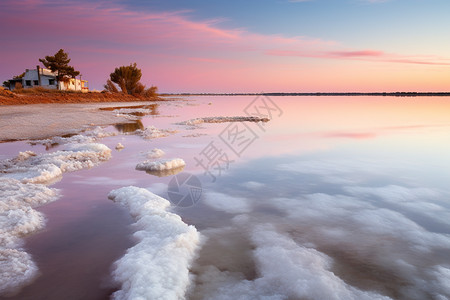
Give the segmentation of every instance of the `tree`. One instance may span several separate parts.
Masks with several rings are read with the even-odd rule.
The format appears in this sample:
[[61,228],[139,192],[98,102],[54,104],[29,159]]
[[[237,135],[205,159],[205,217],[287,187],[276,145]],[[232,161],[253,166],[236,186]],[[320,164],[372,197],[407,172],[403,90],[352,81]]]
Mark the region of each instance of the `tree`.
[[119,91],[114,83],[109,79],[108,79],[106,84],[104,86],[105,91],[107,91],[111,93],[119,93]]
[[115,68],[114,72],[110,74],[110,78],[111,82],[116,83],[121,89],[123,93],[134,94],[140,94],[146,88],[139,82],[142,76],[141,70],[137,67],[136,63],[127,66],[123,66]]
[[[44,66],[52,71],[57,73],[56,79],[58,83],[61,81],[65,82],[69,81],[70,78],[74,78],[80,74],[80,72],[75,70],[74,67],[68,65],[71,60],[68,56],[68,53],[64,52],[61,48],[54,56],[47,56],[43,59],[38,59]],[[58,88],[60,87],[57,83]]]
[[118,86],[121,89],[122,93],[126,93],[128,94],[137,96],[137,95],[150,98],[157,98],[157,87],[153,86],[147,89],[140,81],[142,74],[141,70],[138,68],[136,63],[127,66],[123,66],[115,68],[114,72],[110,74],[110,80],[109,78],[104,86],[104,90],[108,92],[115,93],[119,92]]
[[10,88],[10,84],[9,81],[4,81],[2,85],[3,87],[9,89]]
[[13,79],[21,79],[25,76],[25,72],[23,72],[23,73],[19,75],[13,76]]

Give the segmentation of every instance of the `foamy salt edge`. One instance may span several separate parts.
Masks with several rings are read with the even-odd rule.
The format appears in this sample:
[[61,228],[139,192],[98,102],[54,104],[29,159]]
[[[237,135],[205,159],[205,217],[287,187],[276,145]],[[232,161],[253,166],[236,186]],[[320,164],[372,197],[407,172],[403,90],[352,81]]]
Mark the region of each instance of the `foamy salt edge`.
[[183,159],[179,158],[174,158],[176,159],[166,159],[157,161],[153,161],[147,160],[143,162],[136,165],[136,170],[147,171],[164,171],[183,167],[185,166],[185,162]]
[[26,184],[14,179],[0,178],[0,220],[0,294],[11,292],[18,286],[30,282],[36,275],[38,270],[30,255],[19,248],[23,243],[21,237],[41,229],[45,226],[45,218],[43,214],[33,209],[33,208],[58,199],[58,191],[42,185],[30,184]]
[[[90,143],[92,144],[68,144],[64,146],[65,150],[37,155],[32,151],[20,152],[16,158],[0,161],[0,210],[0,294],[9,293],[33,280],[38,270],[30,255],[19,248],[23,245],[22,237],[41,229],[45,226],[45,218],[43,214],[33,209],[58,198],[58,190],[47,188],[44,184],[49,184],[59,179],[63,173],[92,167],[103,161],[108,160],[111,156],[111,150],[103,144]],[[84,140],[79,136],[69,138],[58,141],[62,143]]]
[[138,244],[127,250],[126,254],[115,263],[113,274],[114,279],[121,284],[121,289],[113,294],[113,299],[185,299],[185,294],[192,280],[189,274],[189,270],[200,244],[200,236],[195,227],[184,223],[179,216],[168,211],[171,203],[145,189],[130,186],[111,191],[108,197],[112,200],[126,207],[135,221],[136,230],[134,234]]
[[0,171],[3,177],[13,178],[25,183],[39,183],[48,184],[61,177],[64,172],[69,172],[93,167],[103,161],[108,160],[111,156],[111,149],[102,144],[94,143],[89,144],[68,144],[63,146],[65,150],[37,155],[33,152],[29,151],[24,152],[20,152],[16,158],[5,160],[0,163]]
[[73,143],[85,144],[89,143],[93,143],[102,138],[119,135],[117,132],[112,132],[106,131],[103,127],[98,126],[91,128],[87,129],[82,135],[78,134],[70,137],[61,137],[57,136],[52,138],[29,142],[33,145],[39,144],[47,146],[58,144],[63,145]]
[[166,137],[177,132],[176,130],[166,129],[159,129],[154,126],[150,126],[142,130],[139,129],[135,131],[135,134],[142,136],[145,139],[152,139]]

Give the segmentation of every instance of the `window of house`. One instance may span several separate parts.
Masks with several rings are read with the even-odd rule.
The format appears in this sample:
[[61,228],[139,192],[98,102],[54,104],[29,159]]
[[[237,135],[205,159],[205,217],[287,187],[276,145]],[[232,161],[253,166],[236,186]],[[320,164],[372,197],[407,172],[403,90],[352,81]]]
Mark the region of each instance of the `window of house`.
[[31,86],[31,80],[26,80],[25,83],[26,86]]
[[55,84],[55,80],[53,79],[49,79],[49,85],[54,85]]
[[38,80],[34,80],[34,84],[35,86],[39,85],[39,81]]

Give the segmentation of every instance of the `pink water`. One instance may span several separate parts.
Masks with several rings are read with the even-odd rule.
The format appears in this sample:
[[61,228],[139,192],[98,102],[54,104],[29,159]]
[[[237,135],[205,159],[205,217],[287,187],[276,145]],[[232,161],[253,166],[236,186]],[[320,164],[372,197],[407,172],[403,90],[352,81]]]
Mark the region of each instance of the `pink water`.
[[[412,209],[414,202],[409,206],[397,206],[387,200],[375,206],[401,214],[430,232],[447,237],[450,233],[450,224],[443,220],[450,212],[448,180],[450,176],[450,101],[446,98],[341,97],[275,97],[271,99],[281,110],[262,128],[249,123],[257,138],[237,156],[220,138],[229,124],[203,124],[198,130],[175,124],[195,117],[245,115],[244,109],[253,101],[255,97],[199,97],[186,101],[177,101],[160,104],[153,115],[144,116],[136,127],[153,125],[158,128],[179,130],[168,137],[150,140],[131,134],[108,137],[99,141],[112,149],[120,141],[126,148],[119,152],[114,150],[112,159],[92,169],[64,174],[63,180],[51,186],[62,190],[62,197],[57,201],[39,208],[46,216],[48,221],[44,230],[27,237],[25,247],[37,263],[40,273],[36,280],[8,299],[106,299],[121,286],[113,281],[110,276],[112,265],[133,244],[131,219],[127,211],[106,198],[112,189],[130,185],[147,188],[167,198],[162,184],[167,184],[172,177],[157,177],[135,170],[135,165],[145,159],[142,153],[157,147],[164,150],[167,158],[183,158],[186,162],[185,172],[196,174],[202,181],[204,192],[217,192],[254,201],[253,210],[245,213],[258,222],[274,224],[299,243],[307,241],[337,261],[334,272],[348,283],[361,289],[374,290],[393,298],[406,299],[402,289],[402,274],[397,274],[371,257],[377,255],[377,244],[373,245],[374,254],[360,257],[352,252],[344,253],[342,248],[325,241],[326,236],[319,232],[306,234],[303,228],[319,226],[305,217],[303,227],[288,227],[282,207],[273,208],[272,199],[304,197],[320,194],[335,195],[368,188],[400,186],[410,189],[425,188],[439,193],[439,199],[431,203],[440,207],[431,214],[421,214],[421,210]],[[233,214],[202,203],[190,208],[176,210],[186,223],[194,225],[200,230],[229,226]],[[233,162],[213,181],[195,161],[211,141],[220,146]],[[45,151],[42,146],[31,146],[23,142],[0,143],[0,159],[9,158],[23,150]],[[449,267],[450,254],[444,247],[430,251],[435,254],[429,264]],[[419,268],[426,268],[421,261],[421,255],[404,258]],[[373,204],[377,198],[361,192],[360,197]],[[245,188],[243,183],[257,182],[256,189]],[[350,236],[353,230],[344,224],[341,229]],[[208,248],[214,246],[206,244],[202,253],[208,253]],[[255,276],[254,270],[249,270],[247,276]],[[428,291],[421,291],[426,297],[431,296]],[[316,210],[317,215],[327,210]],[[361,265],[361,257],[367,261]]]

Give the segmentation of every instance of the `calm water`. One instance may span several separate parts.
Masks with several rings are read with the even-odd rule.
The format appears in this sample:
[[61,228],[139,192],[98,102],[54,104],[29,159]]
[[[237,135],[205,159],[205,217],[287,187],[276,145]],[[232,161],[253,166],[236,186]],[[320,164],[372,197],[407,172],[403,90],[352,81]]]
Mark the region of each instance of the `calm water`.
[[[187,162],[184,171],[196,175],[202,183],[203,196],[195,206],[173,210],[187,223],[193,225],[207,238],[192,269],[197,276],[196,287],[188,294],[191,299],[213,298],[218,290],[239,290],[239,294],[252,299],[270,293],[263,288],[272,285],[284,292],[284,299],[324,299],[330,295],[343,299],[382,295],[397,299],[436,299],[440,296],[450,297],[450,145],[450,98],[337,97],[273,97],[269,99],[250,97],[199,97],[153,106],[150,115],[133,114],[141,119],[133,123],[107,127],[122,134],[99,140],[112,149],[120,142],[126,147],[121,152],[113,150],[114,158],[92,169],[64,174],[63,180],[51,186],[62,190],[62,198],[38,209],[48,218],[46,229],[26,238],[25,247],[40,268],[40,276],[10,299],[106,299],[119,287],[110,278],[112,264],[133,244],[131,218],[125,210],[106,198],[110,190],[129,185],[147,188],[167,199],[167,184],[174,175],[161,177],[134,170],[136,164],[145,160],[144,153],[158,147],[166,152],[165,158],[182,158]],[[192,118],[212,116],[239,116],[258,111],[262,114],[272,113],[272,120],[264,124],[244,123],[201,124],[196,127],[175,124]],[[32,146],[24,142],[0,143],[0,159],[11,157],[23,150],[46,151],[42,146]],[[129,132],[153,125],[161,129],[173,129],[179,131],[164,138],[146,140]],[[297,264],[303,272],[289,267]]]

